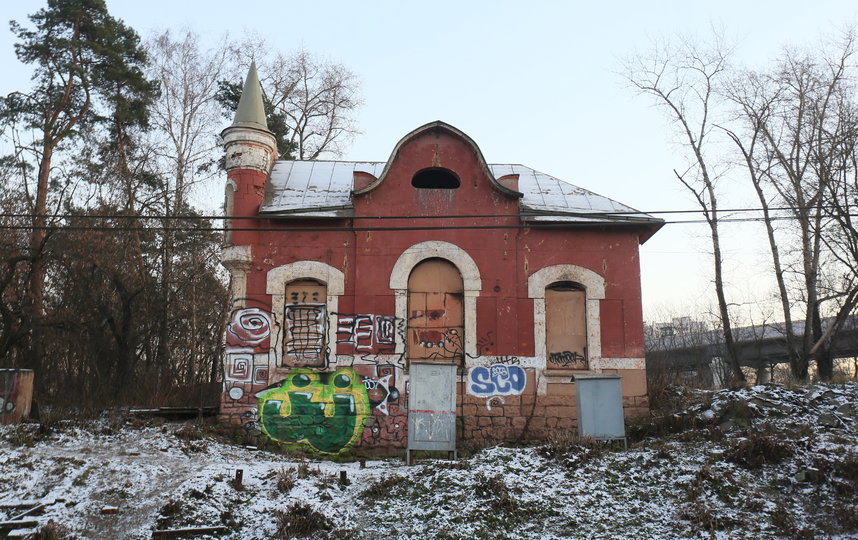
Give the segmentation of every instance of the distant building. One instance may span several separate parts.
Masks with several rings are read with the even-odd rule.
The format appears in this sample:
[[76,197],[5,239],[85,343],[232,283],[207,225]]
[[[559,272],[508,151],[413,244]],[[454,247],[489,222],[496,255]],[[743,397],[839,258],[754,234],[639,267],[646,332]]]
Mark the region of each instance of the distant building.
[[351,447],[391,450],[406,446],[408,402],[410,366],[417,362],[454,366],[456,435],[459,442],[540,438],[576,424],[574,374],[607,372],[620,374],[626,415],[641,414],[647,407],[638,247],[660,228],[663,222],[609,199],[521,165],[486,163],[476,143],[458,129],[439,121],[420,126],[397,143],[387,162],[276,161],[274,140],[266,126],[255,68],[251,68],[234,123],[224,131],[228,177],[225,209],[232,223],[222,258],[231,275],[234,308],[226,333],[225,381],[220,413],[225,420],[261,430],[272,438],[323,453],[335,453]]

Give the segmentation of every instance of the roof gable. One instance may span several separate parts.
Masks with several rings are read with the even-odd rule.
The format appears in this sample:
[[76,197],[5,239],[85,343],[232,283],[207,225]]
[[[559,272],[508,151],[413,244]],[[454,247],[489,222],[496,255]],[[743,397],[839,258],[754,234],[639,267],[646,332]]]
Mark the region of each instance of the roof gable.
[[[270,174],[259,214],[287,218],[342,218],[354,216],[356,201],[368,196],[378,202],[371,208],[362,207],[359,213],[376,212],[380,215],[409,215],[414,209],[401,206],[402,195],[417,189],[404,185],[423,166],[440,166],[456,172],[467,158],[469,167],[485,180],[483,191],[494,193],[493,197],[513,203],[522,221],[564,223],[571,225],[637,225],[646,228],[641,235],[642,243],[663,225],[663,221],[616,201],[520,164],[487,164],[478,148],[468,136],[442,122],[432,122],[411,132],[398,143],[387,162],[324,161],[277,161]],[[430,148],[433,137],[455,138],[469,152],[460,152],[458,157],[434,153]],[[399,184],[399,198],[384,196],[382,192],[398,187],[393,184]],[[482,210],[487,213],[499,213],[493,208]],[[469,212],[480,211],[480,207],[471,207]],[[454,208],[448,215],[457,213]],[[390,185],[381,190],[382,184]],[[447,190],[423,190],[442,192]],[[478,182],[472,178],[467,182]]]
[[[403,148],[410,143],[424,137],[438,136],[442,134],[447,134],[459,140],[469,147],[480,168],[495,189],[506,195],[519,198],[523,194],[500,182],[491,171],[477,144],[463,132],[454,127],[439,120],[440,121],[431,122],[417,128],[403,137],[395,146],[383,170],[376,180],[371,182],[367,185],[354,190],[354,195],[361,195],[377,188],[385,181],[398,159]],[[432,160],[432,166],[443,166],[437,151]]]

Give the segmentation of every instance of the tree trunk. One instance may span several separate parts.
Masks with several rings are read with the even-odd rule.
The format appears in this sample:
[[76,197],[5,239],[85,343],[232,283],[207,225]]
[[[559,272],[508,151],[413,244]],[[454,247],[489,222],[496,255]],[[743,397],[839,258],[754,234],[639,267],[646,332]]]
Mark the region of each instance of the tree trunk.
[[37,181],[36,197],[33,213],[32,228],[30,238],[30,265],[28,321],[31,339],[26,361],[26,367],[33,369],[35,377],[39,377],[41,372],[44,353],[44,338],[42,334],[44,315],[44,297],[45,277],[46,273],[42,254],[47,236],[47,196],[53,149],[53,145],[48,134],[45,134]]
[[720,245],[720,239],[716,220],[710,221],[710,228],[713,247],[715,278],[715,285],[719,308],[720,317],[722,322],[725,347],[728,363],[730,366],[734,383],[745,383],[745,377],[742,371],[736,351],[730,320],[729,312],[723,285],[722,264]]

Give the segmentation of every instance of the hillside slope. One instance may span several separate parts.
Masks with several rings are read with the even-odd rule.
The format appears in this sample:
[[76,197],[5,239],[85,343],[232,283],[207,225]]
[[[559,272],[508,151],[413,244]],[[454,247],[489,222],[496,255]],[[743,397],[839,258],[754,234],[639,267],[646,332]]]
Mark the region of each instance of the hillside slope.
[[[227,528],[211,538],[675,538],[769,538],[856,537],[858,529],[858,383],[790,388],[771,385],[715,393],[676,391],[679,412],[628,428],[634,441],[627,451],[559,433],[546,445],[522,448],[490,447],[457,462],[427,459],[410,468],[397,459],[347,463],[307,460],[236,445],[210,434],[212,430],[192,424],[143,425],[117,416],[83,423],[66,421],[49,425],[0,426],[0,521],[27,509],[11,505],[32,501],[49,502],[36,520],[74,538],[151,538],[153,529],[216,525]],[[232,482],[237,468],[244,472],[241,487]],[[115,507],[118,513],[101,513],[105,507]],[[15,533],[25,536],[32,528]]]

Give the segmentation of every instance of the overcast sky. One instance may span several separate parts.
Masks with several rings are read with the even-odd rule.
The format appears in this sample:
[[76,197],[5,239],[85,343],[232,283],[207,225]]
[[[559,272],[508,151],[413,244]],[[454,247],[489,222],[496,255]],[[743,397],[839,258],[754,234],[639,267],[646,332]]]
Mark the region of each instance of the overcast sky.
[[[808,46],[856,21],[858,6],[854,1],[786,1],[556,2],[484,1],[384,2],[362,1],[324,2],[185,0],[106,0],[110,11],[145,36],[157,30],[190,27],[213,41],[227,32],[237,36],[249,30],[264,36],[272,47],[288,52],[300,46],[346,65],[360,77],[364,104],[356,117],[361,131],[342,159],[385,161],[397,141],[413,128],[438,118],[459,128],[475,139],[489,163],[520,163],[645,211],[689,209],[695,205],[674,178],[672,170],[685,163],[673,129],[649,100],[633,93],[620,75],[622,59],[649,47],[653,38],[681,33],[705,38],[713,26],[722,28],[737,47],[737,62],[761,67],[776,56],[784,45]],[[645,318],[654,319],[697,309],[713,296],[706,230],[700,226],[668,225],[642,247],[642,272]],[[761,228],[730,225],[726,241],[727,268],[733,301],[747,302],[770,295],[775,288],[768,269],[764,243],[747,240],[764,234]],[[28,87],[29,70],[16,61],[8,26],[0,32],[0,94]],[[2,0],[3,19],[23,22],[45,2]],[[739,174],[726,182],[728,206],[754,205]],[[208,187],[216,201],[223,190],[219,183]]]

